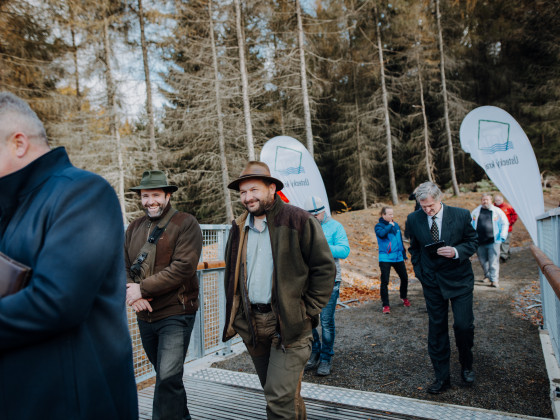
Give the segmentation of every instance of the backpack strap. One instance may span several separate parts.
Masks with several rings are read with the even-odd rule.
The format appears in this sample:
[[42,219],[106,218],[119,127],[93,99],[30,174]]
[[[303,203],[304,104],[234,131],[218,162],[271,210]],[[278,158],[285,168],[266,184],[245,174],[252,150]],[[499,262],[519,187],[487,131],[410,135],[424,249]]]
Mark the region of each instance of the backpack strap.
[[156,244],[158,239],[162,235],[172,218],[178,211],[174,209],[170,209],[170,210],[165,217],[161,219],[152,232],[148,238],[147,242],[152,244]]
[[130,268],[131,277],[137,284],[141,280],[153,274],[155,259],[155,255],[157,242],[165,230],[172,218],[178,211],[171,208],[164,218],[161,219],[149,236],[147,242],[142,247]]

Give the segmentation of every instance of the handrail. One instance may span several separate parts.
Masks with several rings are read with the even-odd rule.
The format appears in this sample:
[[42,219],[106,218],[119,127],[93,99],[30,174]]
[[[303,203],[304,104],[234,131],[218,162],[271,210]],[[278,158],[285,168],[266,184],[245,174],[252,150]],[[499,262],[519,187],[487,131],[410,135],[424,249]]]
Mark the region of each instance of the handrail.
[[541,271],[548,281],[550,285],[554,291],[558,299],[560,299],[560,268],[554,264],[542,250],[535,245],[531,245],[530,248],[537,263]]
[[221,260],[213,260],[211,261],[207,261],[199,262],[197,266],[197,270],[211,269],[215,269],[224,268],[225,266],[225,261]]

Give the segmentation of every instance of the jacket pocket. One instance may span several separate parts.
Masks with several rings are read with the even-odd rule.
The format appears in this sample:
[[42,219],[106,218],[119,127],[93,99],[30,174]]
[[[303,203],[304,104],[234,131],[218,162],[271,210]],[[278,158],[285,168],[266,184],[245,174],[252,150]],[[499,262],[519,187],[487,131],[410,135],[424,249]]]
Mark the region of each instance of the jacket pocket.
[[177,293],[177,297],[180,304],[181,303],[183,307],[184,310],[185,308],[185,300],[186,288],[184,284],[178,289]]

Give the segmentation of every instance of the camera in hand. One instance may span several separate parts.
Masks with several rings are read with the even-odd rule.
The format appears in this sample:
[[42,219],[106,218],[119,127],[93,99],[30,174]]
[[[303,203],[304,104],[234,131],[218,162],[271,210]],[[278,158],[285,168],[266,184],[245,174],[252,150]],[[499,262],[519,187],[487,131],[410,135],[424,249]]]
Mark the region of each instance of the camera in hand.
[[132,265],[131,264],[130,271],[131,273],[134,278],[141,278],[142,274],[142,264],[146,259],[148,254],[149,253],[145,252],[141,254],[140,254]]

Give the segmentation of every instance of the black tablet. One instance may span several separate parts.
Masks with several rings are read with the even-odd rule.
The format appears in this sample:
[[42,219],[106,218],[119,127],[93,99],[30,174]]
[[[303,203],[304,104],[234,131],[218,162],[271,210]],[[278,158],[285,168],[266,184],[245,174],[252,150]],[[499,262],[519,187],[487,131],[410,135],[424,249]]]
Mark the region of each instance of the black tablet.
[[444,241],[439,241],[437,242],[425,245],[425,248],[428,253],[431,257],[434,257],[438,255],[436,250],[446,245]]

